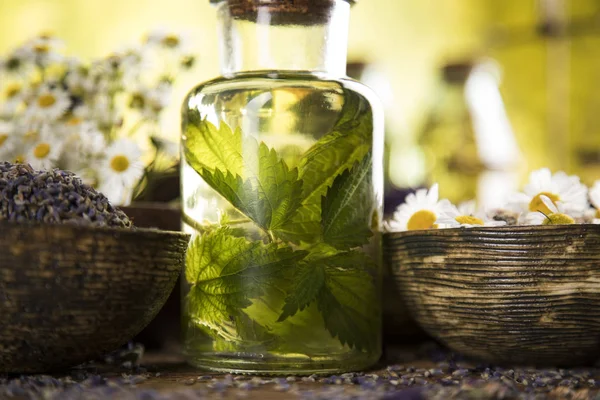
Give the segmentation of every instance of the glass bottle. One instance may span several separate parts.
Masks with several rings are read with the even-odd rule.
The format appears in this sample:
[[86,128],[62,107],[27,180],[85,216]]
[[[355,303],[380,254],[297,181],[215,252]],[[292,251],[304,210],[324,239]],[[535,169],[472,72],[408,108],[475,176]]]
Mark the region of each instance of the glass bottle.
[[218,9],[222,76],[194,88],[184,102],[182,113],[182,188],[184,229],[194,234],[187,256],[183,285],[183,311],[184,351],[192,365],[213,370],[242,373],[328,373],[366,368],[377,361],[381,352],[380,269],[381,260],[380,237],[383,185],[383,114],[373,93],[362,84],[345,77],[348,20],[350,5],[346,0],[213,0]]
[[490,208],[503,207],[507,195],[518,190],[518,171],[522,158],[512,127],[505,110],[504,103],[499,90],[500,69],[493,60],[468,60],[464,62],[447,64],[442,69],[442,83],[435,103],[426,118],[423,128],[418,135],[418,143],[424,155],[425,164],[428,168],[425,172],[428,186],[436,182],[440,185],[443,197],[447,198],[454,203],[471,200]]

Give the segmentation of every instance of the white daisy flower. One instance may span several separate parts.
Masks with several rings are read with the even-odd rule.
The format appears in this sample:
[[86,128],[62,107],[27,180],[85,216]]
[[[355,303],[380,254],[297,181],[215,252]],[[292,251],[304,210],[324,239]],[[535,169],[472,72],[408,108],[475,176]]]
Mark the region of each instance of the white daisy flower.
[[95,122],[86,121],[81,126],[78,134],[80,145],[78,151],[89,155],[96,156],[102,153],[106,147],[106,140],[104,135],[98,128]]
[[146,43],[179,53],[180,54],[189,54],[191,46],[190,35],[184,32],[176,33],[163,28],[159,28],[149,33],[146,38]]
[[524,188],[524,193],[518,193],[511,196],[508,203],[508,207],[512,209],[523,213],[540,211],[547,215],[551,211],[542,200],[540,196],[545,196],[555,204],[560,201],[564,209],[570,214],[582,213],[587,207],[587,187],[581,183],[579,177],[575,176],[569,176],[561,171],[552,175],[549,169],[545,168],[531,172],[529,182]]
[[172,88],[170,84],[166,82],[162,82],[153,88],[149,88],[141,86],[132,91],[130,105],[131,107],[140,111],[144,118],[156,120],[162,110],[169,105],[172,91]]
[[50,128],[46,126],[37,139],[29,148],[25,156],[26,161],[36,170],[47,170],[56,167],[63,147],[63,142],[58,138],[50,133]]
[[12,153],[14,152],[15,142],[15,128],[14,123],[4,121],[0,121],[0,161],[8,161],[12,159]]
[[68,93],[58,88],[42,87],[34,97],[32,103],[27,107],[26,114],[33,120],[42,121],[46,122],[50,120],[56,120],[64,114],[71,104],[71,101]]
[[590,218],[594,224],[600,224],[600,179],[594,182],[592,187],[589,191],[589,200],[593,207],[593,209],[589,210],[591,218]]
[[78,61],[75,61],[70,63],[69,67],[64,80],[69,92],[74,93],[80,95],[87,93],[92,92],[94,88],[94,84],[89,75],[89,71],[87,67]]
[[87,107],[80,110],[78,109],[75,111],[75,115],[82,118],[96,121],[99,126],[111,128],[118,125],[122,122],[122,118],[116,109],[118,107],[112,107],[112,100],[111,96],[105,93],[99,93],[94,96],[93,103]]
[[445,209],[449,207],[450,203],[447,199],[439,200],[438,184],[434,184],[429,190],[425,189],[420,189],[406,197],[405,202],[397,208],[393,215],[391,220],[387,221],[384,226],[387,231],[421,230],[426,229],[439,228],[436,222],[440,217]]
[[531,225],[552,225],[571,224],[575,223],[574,218],[567,213],[567,210],[562,202],[551,200],[547,195],[541,195],[540,199],[548,211],[536,211],[527,213],[524,219],[526,224]]
[[50,35],[42,35],[31,40],[17,50],[16,53],[21,54],[26,58],[30,59],[38,65],[44,67],[63,61],[64,57],[61,53],[65,47],[64,42],[57,38]]
[[493,226],[501,226],[506,225],[506,221],[497,221],[488,217],[485,211],[477,211],[474,201],[470,201],[459,204],[458,208],[451,204],[450,204],[442,210],[442,216],[435,222],[438,224],[449,228],[462,227]]
[[121,60],[120,70],[122,74],[122,83],[125,89],[128,90],[138,82],[149,74],[155,74],[157,70],[157,65],[160,65],[165,61],[149,50],[148,46],[136,46],[126,48],[119,52]]
[[22,50],[17,50],[5,58],[0,58],[0,76],[2,80],[23,79],[28,79],[34,72],[36,68],[29,58],[28,54]]
[[8,81],[8,83],[2,85],[0,100],[0,117],[14,118],[14,116],[23,105],[28,91],[20,81]]
[[104,151],[106,147],[106,141],[104,135],[99,130],[95,122],[91,121],[83,121],[76,117],[72,117],[65,123],[66,143],[59,164],[62,168],[74,172],[86,169],[97,160]]
[[144,172],[144,168],[140,158],[142,154],[141,150],[135,142],[125,139],[121,139],[111,144],[107,149],[99,170],[99,175],[102,180],[99,187],[99,191],[103,193],[114,203],[118,205],[127,205],[131,202],[131,197],[134,187],[142,176]]

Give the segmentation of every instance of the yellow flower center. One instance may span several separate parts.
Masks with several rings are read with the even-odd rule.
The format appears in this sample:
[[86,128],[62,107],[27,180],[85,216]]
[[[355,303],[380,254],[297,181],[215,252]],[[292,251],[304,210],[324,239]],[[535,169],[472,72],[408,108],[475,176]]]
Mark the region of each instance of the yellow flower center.
[[80,118],[76,117],[72,117],[67,120],[66,124],[70,126],[75,126],[81,124],[82,120]]
[[111,159],[110,166],[114,171],[118,172],[122,172],[126,171],[129,167],[130,163],[128,158],[126,156],[122,155],[117,155]]
[[41,54],[48,53],[50,49],[50,47],[46,44],[36,44],[34,47],[34,51]]
[[597,209],[595,214],[595,218],[600,218],[600,209]]
[[138,109],[144,108],[145,103],[145,99],[142,93],[134,93],[131,98],[130,107]]
[[17,83],[13,83],[13,84],[8,85],[5,90],[5,92],[6,98],[11,99],[13,98],[21,92],[22,87],[21,85]]
[[437,218],[433,212],[429,210],[419,210],[412,215],[409,220],[407,224],[407,230],[418,230],[429,229],[434,228],[434,225]]
[[50,152],[51,148],[49,144],[47,143],[40,143],[34,148],[33,153],[35,157],[39,159],[43,159],[47,157]]
[[5,143],[8,138],[8,134],[0,134],[0,147]]
[[541,212],[547,215],[553,213],[543,202],[541,198],[542,194],[546,196],[555,204],[560,200],[559,196],[552,193],[546,192],[542,192],[533,197],[529,204],[529,210],[532,212]]
[[167,35],[162,41],[163,44],[168,47],[172,48],[176,47],[180,44],[180,40],[178,36],[174,35]]
[[484,222],[480,219],[476,217],[464,215],[463,216],[459,216],[455,218],[456,221],[461,224],[474,225],[479,225],[483,226]]
[[51,94],[44,94],[39,97],[37,101],[38,105],[43,108],[47,108],[53,106],[56,102],[57,100],[55,96]]
[[15,157],[14,162],[18,164],[23,164],[25,160],[25,158],[23,154],[20,154]]
[[557,213],[553,214],[547,214],[547,216],[543,223],[543,225],[555,225],[570,224],[574,224],[575,222],[573,218],[565,214]]

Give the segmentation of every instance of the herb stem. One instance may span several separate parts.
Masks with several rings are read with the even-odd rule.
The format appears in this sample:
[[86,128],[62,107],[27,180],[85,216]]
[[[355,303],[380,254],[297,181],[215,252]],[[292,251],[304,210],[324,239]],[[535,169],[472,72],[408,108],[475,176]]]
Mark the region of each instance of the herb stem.
[[227,221],[224,225],[238,225],[247,223],[252,222],[252,220],[248,218],[242,218],[240,219]]
[[[185,213],[182,213],[182,221],[196,230],[200,232],[204,232],[220,226],[222,224],[202,224],[196,221]],[[253,221],[247,218],[239,219],[228,221],[222,225],[228,226],[231,225],[239,225],[248,223]]]
[[190,217],[185,213],[182,213],[182,221],[193,228],[194,229],[200,232],[203,232],[207,230],[206,227],[196,221]]

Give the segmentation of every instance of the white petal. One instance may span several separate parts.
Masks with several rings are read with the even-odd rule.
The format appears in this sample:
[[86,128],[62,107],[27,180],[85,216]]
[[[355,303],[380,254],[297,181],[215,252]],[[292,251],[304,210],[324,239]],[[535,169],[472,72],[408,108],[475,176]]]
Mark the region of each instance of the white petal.
[[550,198],[544,195],[541,195],[540,198],[546,207],[553,213],[559,213],[559,211],[557,207]]

